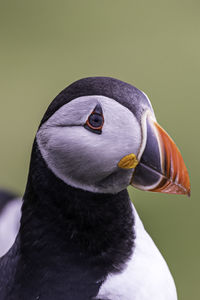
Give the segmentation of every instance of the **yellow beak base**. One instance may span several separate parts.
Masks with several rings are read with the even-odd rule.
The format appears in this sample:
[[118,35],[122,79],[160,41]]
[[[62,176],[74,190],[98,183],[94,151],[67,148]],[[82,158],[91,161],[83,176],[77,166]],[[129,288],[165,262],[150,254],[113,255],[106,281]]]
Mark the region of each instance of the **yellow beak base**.
[[131,153],[132,154],[129,154],[125,156],[119,161],[118,166],[119,168],[126,169],[131,169],[135,168],[138,164],[138,161],[135,154]]

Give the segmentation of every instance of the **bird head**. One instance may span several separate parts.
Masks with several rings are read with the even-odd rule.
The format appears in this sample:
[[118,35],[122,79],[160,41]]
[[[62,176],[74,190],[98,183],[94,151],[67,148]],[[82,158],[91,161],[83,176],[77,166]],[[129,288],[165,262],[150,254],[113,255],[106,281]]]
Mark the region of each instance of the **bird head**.
[[131,185],[142,190],[180,194],[190,194],[190,186],[188,173],[182,157],[174,142],[164,130],[157,123],[153,109],[148,98],[144,93],[133,86],[113,78],[101,77],[91,77],[77,81],[62,91],[52,102],[44,115],[36,136],[36,141],[41,154],[49,169],[60,179],[65,183],[73,187],[96,193],[117,193]]

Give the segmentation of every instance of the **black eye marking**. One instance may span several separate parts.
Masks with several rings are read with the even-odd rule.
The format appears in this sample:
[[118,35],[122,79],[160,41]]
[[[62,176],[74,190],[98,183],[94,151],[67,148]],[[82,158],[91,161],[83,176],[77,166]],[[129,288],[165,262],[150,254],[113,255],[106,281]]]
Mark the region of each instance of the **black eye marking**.
[[100,104],[97,104],[95,108],[88,118],[84,126],[87,129],[97,134],[101,134],[102,133],[102,129],[104,122],[103,112]]

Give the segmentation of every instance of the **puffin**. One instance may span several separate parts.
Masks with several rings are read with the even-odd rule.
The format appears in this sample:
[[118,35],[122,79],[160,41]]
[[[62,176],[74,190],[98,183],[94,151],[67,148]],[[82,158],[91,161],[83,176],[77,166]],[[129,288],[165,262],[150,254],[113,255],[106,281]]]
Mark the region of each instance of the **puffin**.
[[190,184],[188,172],[179,150],[173,141],[157,122],[151,103],[146,94],[130,84],[110,77],[88,77],[74,82],[58,94],[48,107],[40,123],[33,145],[26,188],[23,198],[22,212],[19,231],[12,247],[0,260],[0,300],[161,300],[178,300],[175,284],[167,264],[144,227],[128,194],[127,187],[130,185],[141,190],[164,193],[190,195]]
[[20,223],[21,210],[21,206],[22,202],[18,195],[8,190],[4,189],[0,189],[0,257],[4,255],[10,248],[14,242],[19,229]]

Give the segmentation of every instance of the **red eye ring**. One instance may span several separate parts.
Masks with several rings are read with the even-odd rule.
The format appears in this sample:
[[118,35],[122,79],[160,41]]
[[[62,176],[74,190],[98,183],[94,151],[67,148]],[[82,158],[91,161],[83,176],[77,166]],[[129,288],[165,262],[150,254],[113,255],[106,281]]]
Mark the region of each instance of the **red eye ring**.
[[[94,111],[93,111],[89,117],[88,118],[86,122],[86,125],[92,129],[95,130],[101,130],[103,126],[104,122],[104,118],[102,114],[99,114]],[[90,122],[90,117],[93,116],[100,116],[102,118],[101,123],[101,125],[99,126],[93,126]]]
[[93,111],[92,112],[89,116],[84,126],[86,129],[92,132],[97,134],[101,134],[102,133],[102,129],[104,122],[104,118],[102,109],[100,104],[97,104]]

